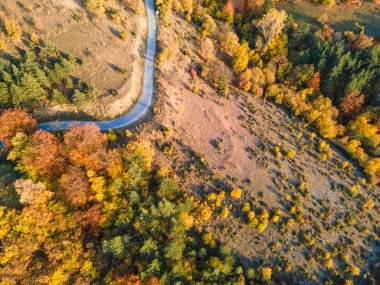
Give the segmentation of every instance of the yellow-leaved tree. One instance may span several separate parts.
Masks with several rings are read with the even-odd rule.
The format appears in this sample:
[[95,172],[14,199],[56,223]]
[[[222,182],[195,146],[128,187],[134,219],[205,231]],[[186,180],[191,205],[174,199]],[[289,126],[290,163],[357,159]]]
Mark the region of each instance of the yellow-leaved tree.
[[1,225],[0,238],[2,242],[2,253],[0,257],[0,267],[1,285],[10,284],[41,284],[65,284],[69,282],[76,283],[90,283],[97,275],[90,258],[92,252],[84,250],[82,243],[82,232],[78,224],[74,222],[63,204],[53,200],[53,193],[47,190],[42,183],[35,183],[31,180],[19,180],[15,182],[15,187],[20,197],[20,201],[24,206],[19,214],[15,211],[4,207],[0,207],[0,215]]

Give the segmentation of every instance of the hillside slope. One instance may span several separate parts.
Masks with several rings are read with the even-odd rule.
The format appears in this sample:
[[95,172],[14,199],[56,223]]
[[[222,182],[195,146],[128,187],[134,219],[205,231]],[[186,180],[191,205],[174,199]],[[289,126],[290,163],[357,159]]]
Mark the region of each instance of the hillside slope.
[[[203,228],[224,244],[229,245],[243,264],[254,266],[264,265],[275,266],[275,280],[281,280],[295,284],[308,284],[308,281],[320,282],[338,277],[350,279],[350,266],[360,266],[361,278],[370,272],[375,272],[379,250],[378,236],[380,216],[377,207],[365,211],[367,201],[379,201],[379,187],[366,182],[364,175],[350,159],[337,147],[315,134],[313,130],[287,112],[260,98],[231,87],[226,99],[217,93],[217,86],[211,85],[202,71],[202,67],[208,66],[208,73],[217,79],[223,72],[232,83],[236,79],[233,73],[220,58],[222,54],[217,45],[206,39],[201,39],[195,26],[185,23],[181,17],[171,16],[168,27],[161,26],[159,39],[163,52],[170,48],[156,74],[158,97],[155,109],[155,120],[144,127],[141,136],[155,142],[157,150],[155,160],[156,165],[170,168],[187,191],[209,201],[217,213]],[[224,192],[230,194],[233,189],[242,189],[241,199],[229,197],[220,205],[215,204],[212,195]],[[206,170],[199,170],[198,166],[203,163]],[[256,219],[248,216],[250,212],[254,213]]]
[[9,20],[19,25],[23,33],[22,39],[7,43],[5,51],[14,54],[17,47],[24,48],[30,38],[38,38],[45,42],[51,43],[61,52],[73,55],[80,60],[81,66],[76,67],[74,76],[93,85],[97,90],[97,99],[84,106],[80,106],[57,104],[46,104],[35,109],[35,117],[41,120],[60,118],[68,118],[93,117],[101,119],[116,117],[126,112],[139,97],[141,89],[146,45],[145,41],[147,29],[144,1],[125,1],[121,3],[117,1],[107,1],[102,7],[84,7],[81,1],[68,0],[52,1],[22,0],[18,2],[7,0],[1,3],[1,17],[4,21]]

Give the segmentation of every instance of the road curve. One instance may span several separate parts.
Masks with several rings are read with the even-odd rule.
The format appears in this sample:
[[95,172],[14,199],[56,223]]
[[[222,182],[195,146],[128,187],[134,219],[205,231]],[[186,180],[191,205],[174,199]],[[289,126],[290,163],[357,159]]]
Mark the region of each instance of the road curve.
[[149,30],[148,34],[146,58],[144,76],[142,93],[138,101],[130,112],[121,117],[107,121],[58,121],[43,123],[39,125],[39,129],[50,131],[60,131],[69,129],[71,125],[83,125],[87,123],[94,123],[99,126],[100,129],[104,131],[112,129],[119,129],[130,125],[142,117],[147,111],[151,105],[153,97],[154,83],[154,65],[156,49],[157,33],[156,16],[154,4],[154,0],[145,0],[148,17],[148,22]]

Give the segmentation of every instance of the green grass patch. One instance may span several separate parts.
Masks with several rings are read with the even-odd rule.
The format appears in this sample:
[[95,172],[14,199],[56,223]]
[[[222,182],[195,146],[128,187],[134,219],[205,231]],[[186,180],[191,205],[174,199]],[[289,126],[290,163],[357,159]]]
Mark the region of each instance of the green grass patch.
[[303,1],[297,3],[279,3],[277,7],[285,10],[288,14],[293,16],[298,23],[303,23],[308,24],[315,30],[319,29],[321,25],[318,21],[319,17],[325,12],[328,16],[330,25],[336,30],[340,31],[355,30],[355,23],[365,26],[365,34],[380,40],[380,9],[373,4],[367,3],[360,5],[341,4],[330,7],[319,5],[315,5],[309,2]]

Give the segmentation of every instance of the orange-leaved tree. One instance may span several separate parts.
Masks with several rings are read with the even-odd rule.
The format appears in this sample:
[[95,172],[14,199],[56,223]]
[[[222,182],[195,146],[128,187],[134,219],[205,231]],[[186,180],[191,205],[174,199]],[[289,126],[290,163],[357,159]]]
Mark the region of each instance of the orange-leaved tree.
[[71,129],[65,134],[64,141],[64,147],[67,156],[75,165],[84,167],[88,170],[98,171],[106,167],[107,156],[107,152],[106,148],[107,144],[107,140],[105,136],[101,133],[100,128],[94,124],[87,124],[82,126],[76,126]]
[[56,178],[62,174],[64,170],[65,166],[65,160],[62,145],[58,138],[52,134],[46,131],[39,130],[33,134],[27,145],[25,153],[22,160],[25,168],[29,173],[34,173],[51,179]]
[[5,149],[11,147],[11,140],[16,134],[20,132],[30,134],[35,130],[37,125],[37,121],[32,118],[31,115],[20,109],[9,109],[11,110],[6,110],[1,114],[0,119],[0,139],[4,144]]

